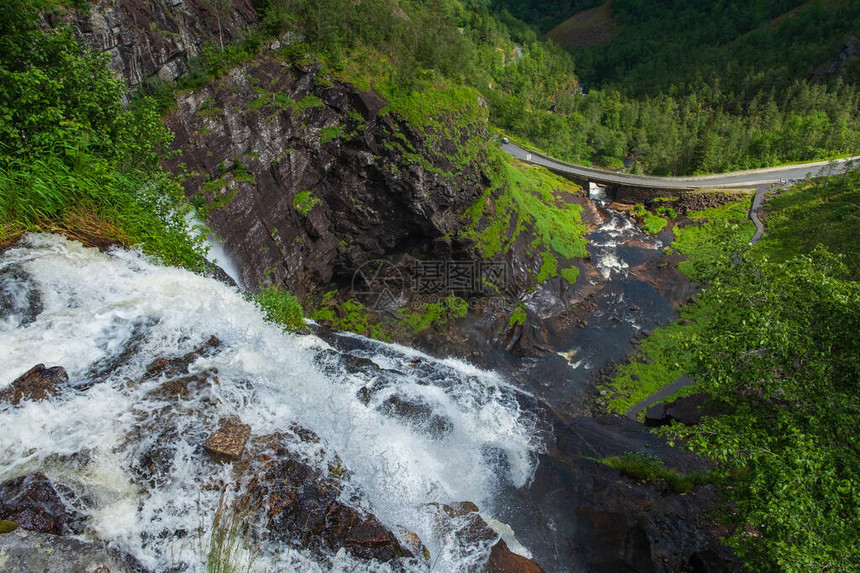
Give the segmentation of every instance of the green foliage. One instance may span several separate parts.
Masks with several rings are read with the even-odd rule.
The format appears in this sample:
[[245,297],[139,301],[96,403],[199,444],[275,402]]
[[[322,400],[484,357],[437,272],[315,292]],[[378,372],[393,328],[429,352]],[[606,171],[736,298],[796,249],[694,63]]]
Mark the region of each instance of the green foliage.
[[677,213],[675,209],[671,207],[664,206],[660,206],[655,209],[655,211],[658,215],[662,215],[670,219],[673,219],[677,217]]
[[697,485],[709,482],[714,479],[713,475],[701,473],[684,474],[672,469],[666,469],[661,460],[653,456],[638,452],[627,452],[622,457],[614,456],[604,458],[598,461],[621,471],[625,474],[635,479],[644,481],[657,482],[665,480],[675,493],[686,493],[690,491]]
[[633,216],[641,218],[647,214],[647,211],[643,204],[636,204],[631,208],[630,212]]
[[161,123],[153,102],[143,98],[133,110],[122,109],[123,84],[109,72],[106,56],[94,54],[80,47],[67,26],[48,31],[40,25],[38,11],[45,4],[25,0],[9,6],[0,22],[0,205],[0,242],[25,230],[69,229],[69,219],[85,217],[90,223],[86,233],[92,238],[141,245],[145,252],[161,257],[166,263],[201,268],[202,239],[192,240],[187,236],[185,216],[189,209],[183,204],[181,188],[159,165],[160,153],[172,139]]
[[736,252],[753,237],[755,229],[753,223],[748,220],[749,200],[741,200],[717,207],[687,213],[687,217],[693,220],[694,224],[681,227],[676,226],[674,230],[675,240],[671,246],[687,256],[689,260],[681,263],[678,268],[690,277],[701,279],[712,278],[729,259],[732,253]]
[[297,193],[293,200],[293,205],[295,209],[302,217],[306,217],[315,206],[320,203],[320,199],[316,197],[308,190],[304,190],[298,193]]
[[600,388],[609,393],[609,410],[621,415],[634,405],[684,375],[688,375],[692,373],[698,335],[711,316],[712,311],[699,303],[695,303],[681,308],[679,319],[666,327],[655,329],[652,334],[642,341],[636,354],[630,362],[620,365],[611,383]]
[[256,304],[264,314],[267,320],[281,326],[286,330],[293,331],[299,330],[305,326],[303,311],[301,305],[294,295],[274,285],[261,290],[254,298]]
[[800,184],[773,197],[765,204],[766,215],[765,222],[767,233],[759,244],[753,249],[753,253],[763,253],[776,262],[783,261],[802,253],[809,253],[818,244],[823,244],[833,252],[844,254],[847,258],[848,267],[856,274],[860,271],[860,245],[855,234],[860,227],[860,171],[855,169],[837,177],[814,180]]
[[[496,150],[491,150],[491,158],[496,160],[497,169],[492,188],[479,198],[463,217],[464,228],[460,231],[467,237],[475,237],[478,247],[484,256],[489,258],[508,250],[521,233],[526,232],[532,239],[529,254],[541,257],[542,263],[537,277],[538,283],[557,275],[559,258],[568,261],[586,256],[586,227],[581,222],[581,206],[568,201],[577,189],[574,185],[542,168],[532,167],[514,163]],[[563,270],[568,280],[576,280],[578,269],[569,266]]]
[[379,340],[389,341],[390,338],[379,321],[373,317],[369,311],[359,302],[354,299],[349,299],[338,305],[332,301],[336,291],[329,291],[323,298],[318,308],[312,313],[311,318],[316,321],[323,321],[328,322],[333,330],[353,332]]
[[330,141],[341,138],[343,134],[343,128],[338,125],[327,127],[320,129],[320,145],[324,145]]
[[728,491],[734,508],[723,517],[738,528],[729,540],[754,571],[856,570],[860,563],[860,529],[856,528],[860,503],[860,443],[855,430],[860,422],[860,408],[857,403],[860,342],[855,334],[860,330],[860,285],[851,279],[845,261],[821,248],[779,264],[758,258],[741,265],[725,265],[719,281],[701,295],[702,303],[713,309],[713,316],[697,340],[694,372],[701,388],[714,396],[724,414],[694,427],[674,426],[666,432],[717,461],[725,474],[741,472],[744,476]]
[[575,266],[571,266],[561,270],[560,275],[571,285],[575,284],[578,278],[579,274],[579,268]]
[[645,232],[654,236],[664,229],[668,222],[665,218],[649,213],[644,216],[642,228]]
[[412,307],[400,309],[398,313],[406,327],[416,333],[421,332],[431,327],[440,327],[445,325],[453,319],[465,317],[468,312],[468,301],[455,296],[448,296],[436,303],[423,303],[417,308]]
[[231,504],[225,490],[220,497],[218,506],[214,515],[210,532],[209,544],[204,557],[205,573],[238,573],[251,571],[256,557],[256,548],[252,547],[251,534],[255,510],[247,506],[247,501],[240,500]]
[[324,104],[321,99],[312,94],[308,94],[302,98],[302,99],[295,103],[294,108],[297,112],[301,112],[307,109],[317,108],[324,107]]

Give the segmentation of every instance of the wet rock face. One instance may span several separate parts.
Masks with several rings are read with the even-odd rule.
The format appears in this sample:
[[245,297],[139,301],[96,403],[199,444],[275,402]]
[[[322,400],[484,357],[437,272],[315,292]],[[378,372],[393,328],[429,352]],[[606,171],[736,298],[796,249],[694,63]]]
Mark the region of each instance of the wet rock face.
[[25,326],[35,321],[37,316],[43,311],[43,303],[40,291],[32,281],[26,271],[15,264],[0,271],[0,319],[8,320],[13,317],[17,317],[19,326]]
[[531,560],[512,552],[504,541],[500,539],[492,548],[488,562],[486,566],[486,573],[544,573],[544,570],[537,564]]
[[223,418],[219,423],[219,427],[207,440],[204,445],[204,448],[211,457],[217,461],[231,461],[238,460],[244,451],[245,445],[251,433],[251,428],[248,424],[243,424],[238,417]]
[[379,408],[381,412],[415,426],[419,430],[441,440],[453,431],[453,425],[450,420],[435,413],[431,406],[423,402],[402,398],[395,394],[384,401]]
[[250,507],[259,507],[268,521],[264,533],[275,541],[299,545],[313,550],[336,551],[343,548],[357,558],[389,561],[400,556],[411,556],[410,552],[401,546],[396,537],[372,515],[363,513],[339,501],[340,487],[337,479],[301,461],[285,447],[283,436],[275,435],[262,438],[256,442],[260,445],[249,468],[251,478],[245,491],[243,503]]
[[675,573],[694,570],[691,565],[702,561],[726,571],[741,570],[737,560],[718,540],[727,532],[710,521],[711,507],[719,500],[712,485],[702,485],[683,495],[676,494],[662,484],[635,481],[620,472],[594,460],[628,451],[644,451],[661,458],[667,467],[686,473],[707,470],[707,463],[689,452],[670,448],[661,438],[643,430],[642,426],[622,416],[576,418],[570,422],[554,423],[555,442],[541,458],[533,480],[526,488],[500,492],[499,519],[512,527],[519,541],[531,550],[535,561],[548,571],[586,571],[598,573],[633,572]]
[[70,573],[131,573],[137,569],[128,564],[128,559],[99,542],[87,542],[75,538],[44,534],[19,529],[14,532],[0,536],[0,562],[4,573],[29,573],[33,572]]
[[[184,163],[192,175],[185,188],[188,197],[210,205],[209,224],[222,239],[247,285],[282,284],[300,297],[316,287],[351,284],[354,272],[366,262],[423,250],[429,253],[435,241],[457,228],[459,218],[490,182],[478,164],[458,169],[450,163],[451,152],[391,115],[378,113],[387,103],[373,92],[358,93],[344,85],[318,75],[317,69],[290,65],[267,49],[250,64],[233,70],[208,87],[182,96],[167,125],[176,135],[174,146],[183,153],[167,167]],[[473,136],[488,137],[486,125],[478,123],[460,135],[464,141]],[[448,258],[464,246],[449,245]],[[449,148],[460,142],[444,141]],[[420,156],[422,161],[411,161],[408,157]]]
[[10,386],[0,391],[0,403],[6,402],[16,406],[23,400],[39,401],[61,394],[64,385],[68,383],[69,378],[64,368],[58,366],[46,368],[44,364],[38,364],[12,382]]
[[628,514],[602,510],[586,506],[577,509],[577,524],[579,537],[590,542],[583,544],[585,560],[591,571],[608,573],[627,569],[639,573],[651,572],[655,570],[652,560],[650,543],[644,526],[636,522],[636,518]]
[[67,507],[51,480],[41,473],[37,473],[8,480],[0,484],[0,518],[16,523],[21,529],[59,535],[77,532],[78,514]]

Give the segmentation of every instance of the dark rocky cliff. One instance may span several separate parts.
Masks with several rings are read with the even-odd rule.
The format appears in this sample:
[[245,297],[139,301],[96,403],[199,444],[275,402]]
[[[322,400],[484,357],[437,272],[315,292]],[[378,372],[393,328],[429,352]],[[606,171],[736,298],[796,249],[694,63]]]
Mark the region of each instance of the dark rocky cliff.
[[[180,96],[178,108],[170,117],[167,124],[176,134],[175,146],[183,152],[170,166],[184,162],[192,176],[186,185],[186,194],[209,207],[209,224],[225,242],[242,271],[244,283],[250,287],[278,283],[300,295],[331,282],[348,285],[356,268],[370,260],[416,252],[423,255],[440,246],[449,256],[452,245],[442,238],[456,231],[458,217],[489,183],[478,162],[466,166],[452,177],[446,174],[453,170],[443,151],[432,146],[423,135],[384,110],[386,102],[374,92],[361,93],[317,73],[317,69],[289,64],[267,48],[264,54],[199,91]],[[487,137],[486,124],[477,124],[461,137]],[[426,160],[420,162],[407,160],[407,151]]]
[[189,71],[189,60],[200,54],[206,44],[214,42],[229,44],[243,37],[258,20],[252,0],[231,0],[232,10],[216,10],[215,3],[204,0],[100,0],[93,3],[86,12],[78,12],[73,21],[77,32],[93,49],[110,55],[112,68],[134,88],[150,77],[167,81],[174,80]]

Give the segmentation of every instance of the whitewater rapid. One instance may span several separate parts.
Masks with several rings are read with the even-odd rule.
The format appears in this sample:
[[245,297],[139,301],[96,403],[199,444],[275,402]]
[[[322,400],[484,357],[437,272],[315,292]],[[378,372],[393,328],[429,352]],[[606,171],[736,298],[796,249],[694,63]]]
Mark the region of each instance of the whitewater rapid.
[[[416,533],[432,555],[429,562],[419,558],[398,563],[404,571],[463,571],[487,558],[488,546],[458,542],[455,535],[439,536],[429,503],[475,502],[492,522],[495,490],[501,482],[519,487],[527,485],[534,474],[542,441],[536,416],[523,404],[526,398],[498,375],[456,360],[438,360],[410,349],[354,337],[351,354],[371,360],[382,368],[377,373],[346,370],[328,344],[313,335],[291,335],[264,321],[258,309],[235,288],[183,270],[161,266],[138,253],[122,250],[103,253],[56,235],[29,235],[0,255],[0,389],[37,363],[66,368],[72,388],[52,400],[0,406],[0,481],[39,471],[73,489],[86,516],[84,538],[105,540],[155,570],[201,570],[219,491],[205,488],[214,475],[228,485],[234,479],[229,465],[217,465],[204,454],[201,444],[223,416],[236,415],[252,428],[252,437],[290,430],[295,423],[320,435],[320,444],[294,443],[306,460],[342,461],[350,476],[341,501],[373,513],[402,540],[406,532]],[[134,462],[155,438],[140,429],[161,416],[167,404],[153,392],[163,380],[143,380],[147,365],[157,357],[185,355],[213,335],[223,342],[217,351],[190,364],[189,373],[217,371],[217,384],[170,411],[176,432],[170,475],[154,488],[143,485],[133,472]],[[321,557],[292,546],[264,547],[253,561],[253,571],[387,571],[390,565],[358,563],[345,553]],[[428,405],[451,430],[441,437],[421,426],[385,413],[381,402],[394,396]],[[367,404],[357,391],[377,385]]]

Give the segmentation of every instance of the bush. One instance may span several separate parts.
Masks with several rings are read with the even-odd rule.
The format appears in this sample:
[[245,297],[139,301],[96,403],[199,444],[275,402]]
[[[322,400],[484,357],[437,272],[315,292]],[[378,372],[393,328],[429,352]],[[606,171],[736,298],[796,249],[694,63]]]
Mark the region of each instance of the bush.
[[287,331],[296,331],[306,326],[302,308],[297,298],[290,293],[276,286],[270,286],[253,297],[259,309],[264,313],[267,320],[281,326]]

